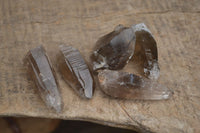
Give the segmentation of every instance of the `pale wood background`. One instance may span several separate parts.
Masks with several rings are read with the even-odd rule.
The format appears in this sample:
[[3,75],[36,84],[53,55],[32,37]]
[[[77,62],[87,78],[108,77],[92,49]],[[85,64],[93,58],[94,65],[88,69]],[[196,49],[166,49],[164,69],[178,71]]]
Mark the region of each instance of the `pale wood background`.
[[[40,0],[0,0],[0,115],[27,116],[80,120],[91,121],[107,125],[127,128],[141,131],[158,132],[184,132],[195,133],[200,132],[200,59],[200,0],[145,0],[141,1],[135,0],[103,0],[99,1],[91,0],[50,0],[46,1]],[[57,65],[56,56],[58,52],[58,45],[63,44],[69,44],[79,49],[84,56],[88,60],[97,39],[113,30],[116,25],[121,24],[128,26],[144,22],[152,32],[158,44],[159,60],[161,71],[159,82],[173,89],[175,95],[170,99],[166,101],[151,101],[121,100],[111,99],[103,94],[99,88],[95,89],[93,100],[83,100],[76,95],[73,90],[66,85],[58,72]],[[56,70],[62,94],[64,106],[63,113],[57,114],[51,110],[47,109],[41,100],[32,81],[28,78],[27,73],[23,64],[23,59],[29,49],[33,48],[41,44],[45,47]],[[133,68],[134,64],[132,62],[123,70],[137,73]]]

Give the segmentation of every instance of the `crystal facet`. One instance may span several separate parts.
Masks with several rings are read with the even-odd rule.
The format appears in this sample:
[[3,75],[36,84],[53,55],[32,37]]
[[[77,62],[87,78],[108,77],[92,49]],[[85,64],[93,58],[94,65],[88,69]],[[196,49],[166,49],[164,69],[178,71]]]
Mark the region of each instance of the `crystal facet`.
[[93,92],[93,78],[89,70],[89,68],[78,50],[70,46],[61,45],[60,48],[61,54],[61,60],[60,67],[61,73],[66,82],[82,97],[87,98],[92,98]]
[[117,71],[107,70],[100,70],[99,75],[98,73],[99,83],[100,87],[106,94],[115,98],[130,99],[150,100],[158,100],[167,99],[172,95],[172,91],[166,87],[156,82],[149,79],[138,76],[135,75],[130,73]]
[[146,26],[144,23],[142,23],[132,26],[132,27],[135,33],[136,37],[136,48],[137,46],[141,47],[140,54],[143,54],[144,58],[144,73],[148,78],[153,79],[158,79],[159,75],[159,71],[158,58],[157,45],[155,40],[152,35],[150,31]]
[[112,70],[116,70],[121,69],[126,65],[133,55],[135,46],[135,36],[134,32],[132,28],[128,28],[121,25],[120,25],[116,27],[114,31],[104,36],[97,41],[95,50],[93,54],[94,61],[93,64],[93,69],[95,70],[107,68]]
[[53,108],[58,112],[62,111],[61,110],[61,97],[58,89],[58,85],[56,79],[55,74],[47,55],[43,47],[41,46],[39,46],[29,51],[26,58],[28,63],[30,67],[31,76],[35,82],[39,90],[40,94],[40,95],[47,106]]

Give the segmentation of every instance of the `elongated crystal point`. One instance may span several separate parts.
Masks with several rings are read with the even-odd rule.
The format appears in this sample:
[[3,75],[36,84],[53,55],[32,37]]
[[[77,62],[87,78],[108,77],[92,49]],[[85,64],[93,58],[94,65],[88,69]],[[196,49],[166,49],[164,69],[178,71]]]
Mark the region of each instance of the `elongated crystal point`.
[[89,70],[89,68],[85,61],[78,50],[70,46],[61,45],[60,47],[61,55],[61,60],[60,67],[61,73],[66,82],[78,93],[81,97],[90,99],[93,95],[93,86],[94,88],[93,78]]
[[172,95],[172,91],[166,87],[156,82],[149,79],[138,76],[135,75],[130,73],[124,72],[115,71],[107,70],[101,70],[98,75],[99,80],[99,84],[101,88],[106,94],[115,98],[130,99],[150,100],[158,100],[167,99]]
[[139,23],[141,24],[133,25],[132,27],[135,33],[136,37],[136,47],[138,44],[141,48],[141,49],[140,53],[144,55],[144,73],[148,78],[153,79],[158,79],[159,75],[159,71],[160,71],[158,63],[158,58],[157,45],[155,40],[152,35],[150,31],[146,26],[144,23]]
[[116,27],[114,31],[104,36],[97,41],[95,50],[93,54],[94,59],[93,66],[93,70],[103,69],[105,68],[113,70],[116,70],[121,69],[126,65],[133,55],[135,46],[135,36],[134,32],[132,28],[125,27],[121,25],[120,25]]
[[29,51],[26,58],[28,63],[29,64],[31,69],[30,70],[31,73],[30,73],[38,88],[41,97],[48,107],[54,108],[57,112],[60,112],[61,110],[61,98],[56,79],[55,74],[47,55],[43,47],[41,46],[39,46]]

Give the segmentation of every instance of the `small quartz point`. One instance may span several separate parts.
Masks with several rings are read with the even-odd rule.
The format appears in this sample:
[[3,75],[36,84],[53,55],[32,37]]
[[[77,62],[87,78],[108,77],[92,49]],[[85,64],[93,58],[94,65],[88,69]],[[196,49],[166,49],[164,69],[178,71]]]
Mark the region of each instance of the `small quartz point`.
[[157,45],[155,40],[152,35],[150,31],[146,26],[144,23],[139,23],[141,24],[133,25],[132,27],[135,32],[136,38],[136,46],[138,46],[138,44],[141,48],[141,54],[145,55],[144,56],[144,73],[148,78],[153,79],[158,79],[159,75],[159,71],[160,71],[158,63],[158,56]]
[[29,51],[26,58],[28,63],[29,64],[31,69],[30,70],[31,73],[30,73],[38,88],[40,93],[40,95],[47,106],[53,108],[58,112],[62,111],[61,110],[61,97],[58,88],[57,82],[55,76],[55,74],[47,55],[43,47],[41,46],[39,46]]
[[172,95],[172,91],[166,87],[160,84],[159,84],[155,81],[135,75],[130,73],[117,71],[107,70],[101,70],[98,75],[99,80],[99,84],[101,88],[106,94],[115,98],[130,99],[150,100],[158,100],[167,99]]
[[93,87],[94,85],[93,78],[89,70],[89,68],[79,51],[71,46],[61,45],[60,47],[61,55],[62,53],[61,58],[60,69],[64,79],[81,97],[90,99],[93,95]]
[[125,27],[121,25],[118,25],[113,32],[110,33],[104,36],[97,41],[94,53],[93,54],[93,61],[94,59],[93,66],[93,70],[103,69],[105,68],[113,70],[116,70],[121,69],[126,65],[133,55],[135,46],[135,36],[134,32],[132,28]]

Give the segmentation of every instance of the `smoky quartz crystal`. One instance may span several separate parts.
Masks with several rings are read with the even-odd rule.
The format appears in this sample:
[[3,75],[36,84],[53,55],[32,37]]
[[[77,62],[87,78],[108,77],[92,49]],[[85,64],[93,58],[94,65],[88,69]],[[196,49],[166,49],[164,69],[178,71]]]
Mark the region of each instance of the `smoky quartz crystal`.
[[93,70],[106,69],[115,70],[119,70],[123,68],[129,61],[132,57],[134,53],[139,51],[135,51],[135,46],[141,47],[139,53],[142,55],[144,64],[144,73],[148,78],[153,79],[158,79],[159,75],[158,54],[156,41],[155,40],[149,29],[148,29],[144,23],[139,23],[141,24],[137,24],[130,27],[125,27],[122,25],[118,25],[113,32],[110,33],[102,37],[97,41],[95,49],[93,53]]
[[93,54],[93,70],[104,69],[118,70],[123,68],[126,65],[133,55],[135,46],[135,36],[134,32],[132,28],[125,27],[121,25],[118,25],[113,32],[110,33],[102,37],[97,41],[94,53]]
[[41,97],[48,107],[50,107],[54,109],[58,112],[60,112],[62,107],[61,106],[61,97],[58,86],[54,71],[52,67],[52,66],[43,46],[39,46],[29,51],[26,57],[26,60],[29,65],[29,71],[31,76],[35,82],[38,89]]
[[172,95],[172,91],[163,85],[160,84],[155,81],[135,75],[131,73],[118,71],[106,70],[98,70],[100,71],[98,75],[99,83],[100,88],[108,95],[115,98],[127,99],[131,99],[150,100],[158,100],[167,99]]
[[60,70],[63,77],[66,82],[78,93],[81,97],[90,99],[93,95],[93,89],[94,85],[93,78],[91,74],[88,66],[82,56],[78,50],[70,46],[65,45],[61,45],[60,48],[61,53],[60,64]]
[[150,31],[144,23],[140,23],[140,24],[133,25],[132,27],[135,33],[136,39],[136,46],[140,47],[140,51],[139,51],[143,58],[144,62],[144,72],[145,76],[146,76],[151,79],[158,79],[159,75],[159,70],[160,72],[158,61],[158,55],[157,44],[153,36]]

